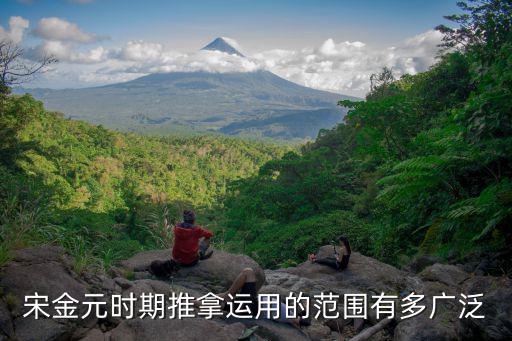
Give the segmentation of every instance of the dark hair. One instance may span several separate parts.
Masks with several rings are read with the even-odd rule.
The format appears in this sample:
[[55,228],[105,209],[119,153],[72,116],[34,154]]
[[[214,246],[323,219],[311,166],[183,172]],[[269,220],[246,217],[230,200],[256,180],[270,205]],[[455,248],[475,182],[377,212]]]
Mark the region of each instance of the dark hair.
[[194,211],[190,210],[184,210],[183,213],[183,219],[185,223],[194,223],[195,221],[195,215]]
[[338,237],[338,240],[344,244],[345,248],[346,248],[348,253],[351,254],[351,249],[349,241],[347,237],[342,235]]

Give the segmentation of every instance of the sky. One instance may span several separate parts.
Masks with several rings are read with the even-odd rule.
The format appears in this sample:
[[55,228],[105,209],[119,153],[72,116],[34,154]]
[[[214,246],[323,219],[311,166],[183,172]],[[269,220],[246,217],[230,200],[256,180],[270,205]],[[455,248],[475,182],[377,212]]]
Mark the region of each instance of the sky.
[[[36,60],[43,55],[51,54],[59,60],[50,70],[24,86],[56,88],[96,86],[130,80],[149,73],[179,71],[246,72],[265,69],[294,82],[311,87],[349,95],[362,96],[368,91],[370,75],[385,66],[391,67],[396,76],[424,71],[435,62],[441,35],[432,29],[439,24],[448,24],[442,16],[459,12],[452,0],[407,1],[391,0],[206,0],[147,0],[143,1],[119,0],[0,0],[0,39],[7,39],[23,46],[27,60]],[[245,58],[212,51],[198,51],[219,35],[226,38],[247,57]]]

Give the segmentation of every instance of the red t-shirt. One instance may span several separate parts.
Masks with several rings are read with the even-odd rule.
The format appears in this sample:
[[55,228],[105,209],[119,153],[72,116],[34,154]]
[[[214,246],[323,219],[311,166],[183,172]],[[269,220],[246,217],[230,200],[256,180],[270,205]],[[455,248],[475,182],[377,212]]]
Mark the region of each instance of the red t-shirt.
[[198,260],[199,240],[201,238],[211,238],[214,234],[200,226],[196,226],[188,228],[181,227],[177,225],[173,228],[174,238],[174,243],[172,253],[172,258],[179,263],[184,264],[190,264]]

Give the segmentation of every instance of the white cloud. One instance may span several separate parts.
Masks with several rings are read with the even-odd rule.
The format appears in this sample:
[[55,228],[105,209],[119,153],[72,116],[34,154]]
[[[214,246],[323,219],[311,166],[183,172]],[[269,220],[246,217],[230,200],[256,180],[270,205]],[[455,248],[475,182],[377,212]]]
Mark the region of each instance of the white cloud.
[[354,42],[345,41],[345,42],[336,45],[334,41],[331,37],[322,44],[318,50],[320,53],[326,56],[342,56],[353,51],[364,48],[366,45],[363,43],[358,41]]
[[164,62],[162,70],[191,71],[225,72],[249,72],[257,70],[260,67],[256,61],[246,58],[216,51],[203,51],[205,50],[193,53],[176,55],[170,54],[165,55],[163,60]]
[[249,72],[261,69],[266,69],[294,82],[310,87],[351,95],[362,96],[368,91],[370,75],[381,70],[385,66],[390,67],[397,77],[406,73],[413,74],[427,70],[434,62],[442,35],[435,31],[428,31],[386,48],[379,48],[357,41],[336,42],[332,39],[327,39],[315,48],[306,48],[299,50],[276,49],[260,52],[246,58],[215,51],[199,51],[191,53],[183,53],[170,50],[160,43],[143,41],[130,41],[120,47],[109,49],[100,46],[90,50],[76,50],[72,42],[49,40],[45,41],[37,47],[38,52],[52,53],[63,62],[79,64],[90,64],[86,73],[79,67],[75,74],[78,81],[94,84],[102,84],[129,80],[149,73],[186,71],[231,72]]
[[238,51],[241,52],[243,51],[243,47],[241,45],[238,41],[234,39],[229,37],[223,37],[219,37],[225,41],[234,48]]
[[76,51],[71,44],[58,41],[46,41],[41,44],[31,49],[27,50],[27,57],[36,60],[40,59],[43,55],[50,55],[58,59],[59,62],[64,62],[82,64],[90,64],[99,63],[107,60],[108,52],[105,48],[101,46],[85,51]]
[[111,57],[122,61],[131,62],[125,71],[140,73],[184,71],[232,72],[246,72],[253,71],[259,68],[258,63],[253,60],[235,55],[231,55],[216,51],[202,50],[191,53],[181,53],[173,51],[165,50],[161,44],[141,41],[130,41],[120,48],[111,52]]
[[39,21],[37,26],[33,31],[34,35],[46,40],[61,41],[84,43],[92,43],[106,38],[98,36],[82,31],[76,24],[57,17],[50,17],[48,18],[43,18]]
[[140,40],[138,41],[131,41],[127,43],[120,49],[112,54],[113,57],[116,57],[122,60],[133,61],[144,61],[148,62],[157,60],[161,57],[163,48],[162,44],[145,42]]
[[434,62],[438,49],[437,45],[441,42],[442,35],[436,31],[428,31],[403,41],[396,46],[382,49],[370,46],[360,42],[343,42],[337,43],[332,39],[327,39],[316,49],[304,49],[299,51],[281,50],[281,49],[266,51],[257,54],[253,57],[268,69],[285,78],[310,87],[337,92],[362,96],[369,90],[369,76],[386,66],[391,68],[397,77],[406,73],[413,74],[427,70]]
[[46,55],[50,55],[56,58],[62,63],[85,64],[95,64],[103,62],[107,60],[110,53],[105,47],[99,46],[89,49],[80,48],[81,44],[92,43],[104,39],[104,37],[99,36],[88,33],[80,29],[76,24],[57,17],[42,18],[38,23],[36,28],[32,30],[33,34],[42,39],[41,43],[28,49],[26,53],[26,58],[37,60]]
[[[138,75],[159,72],[194,71],[223,72],[248,72],[260,69],[267,69],[285,78],[310,87],[342,93],[363,96],[369,89],[369,75],[378,71],[384,66],[390,67],[397,76],[407,73],[414,74],[425,70],[434,63],[438,45],[442,35],[434,31],[428,31],[397,44],[397,46],[382,49],[373,47],[358,41],[353,42],[347,41],[337,43],[332,39],[328,39],[315,48],[307,48],[300,50],[275,49],[258,53],[249,58],[245,58],[216,51],[200,51],[192,53],[180,53],[167,50],[160,44],[141,41],[132,41],[110,53],[110,59],[125,62],[112,67],[109,62],[104,66],[103,71],[97,78],[102,81],[117,74],[123,75],[123,79],[130,78],[131,73]],[[88,76],[90,82],[94,76]]]
[[5,30],[1,25],[0,28],[0,40],[9,40],[15,43],[19,43],[22,41],[25,30],[29,27],[29,21],[19,16],[12,16],[9,20],[9,30]]

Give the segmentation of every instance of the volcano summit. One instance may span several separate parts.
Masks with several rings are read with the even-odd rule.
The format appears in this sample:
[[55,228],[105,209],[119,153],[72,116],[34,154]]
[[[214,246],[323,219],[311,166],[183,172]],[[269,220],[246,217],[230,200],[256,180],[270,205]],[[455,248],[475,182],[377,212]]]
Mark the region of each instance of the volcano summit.
[[[260,69],[252,72],[217,72],[207,71],[152,73],[130,81],[102,86],[76,89],[17,89],[17,92],[28,92],[44,102],[48,109],[62,112],[66,116],[121,130],[163,134],[180,131],[209,132],[218,132],[231,135],[238,135],[284,139],[315,138],[321,128],[329,128],[341,121],[345,113],[345,109],[338,107],[337,102],[351,97],[305,87],[284,79],[268,71]],[[208,52],[213,51],[222,52],[219,57],[218,52],[211,58],[246,58],[228,42],[229,38],[217,38],[198,52],[206,54],[201,58],[209,58]]]
[[216,51],[227,53],[231,55],[236,55],[241,57],[245,56],[241,53],[228,42],[231,39],[223,37],[219,37],[215,39],[210,43],[201,49],[201,50],[205,50]]

